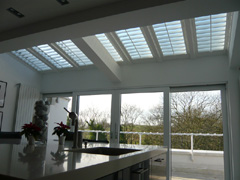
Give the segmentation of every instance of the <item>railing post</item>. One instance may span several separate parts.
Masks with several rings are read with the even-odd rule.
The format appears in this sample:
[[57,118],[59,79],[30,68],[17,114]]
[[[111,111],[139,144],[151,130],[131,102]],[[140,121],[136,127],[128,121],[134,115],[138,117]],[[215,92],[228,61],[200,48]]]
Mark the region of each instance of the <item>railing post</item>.
[[192,161],[194,161],[193,152],[194,143],[193,140],[193,133],[191,133],[191,157]]
[[100,132],[96,131],[96,139],[98,142],[98,133]]
[[142,134],[140,132],[139,134],[139,145],[141,145],[142,138]]

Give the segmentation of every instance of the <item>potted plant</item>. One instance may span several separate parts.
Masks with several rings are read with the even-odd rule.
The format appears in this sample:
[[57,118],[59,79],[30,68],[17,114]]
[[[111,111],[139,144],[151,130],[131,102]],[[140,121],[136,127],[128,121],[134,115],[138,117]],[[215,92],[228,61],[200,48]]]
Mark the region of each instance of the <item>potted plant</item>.
[[41,128],[40,128],[31,122],[28,124],[24,124],[22,127],[21,135],[25,135],[26,139],[27,138],[30,145],[33,145],[35,141],[40,135]]
[[63,145],[67,134],[69,133],[68,129],[70,129],[70,127],[64,124],[63,123],[63,122],[59,123],[55,123],[59,125],[55,127],[54,127],[52,135],[56,134],[59,138],[59,145]]

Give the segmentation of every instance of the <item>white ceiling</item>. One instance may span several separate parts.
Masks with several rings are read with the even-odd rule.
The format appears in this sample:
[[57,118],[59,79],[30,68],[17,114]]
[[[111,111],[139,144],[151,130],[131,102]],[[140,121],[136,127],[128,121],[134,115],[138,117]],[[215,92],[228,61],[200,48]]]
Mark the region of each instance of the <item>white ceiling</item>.
[[[103,33],[108,33],[110,37],[112,32],[133,27],[142,27],[159,23],[193,18],[206,15],[237,11],[240,10],[240,0],[188,0],[183,1],[179,0],[151,0],[147,1],[143,0],[134,0],[130,1],[124,0],[86,0],[82,1],[76,0],[69,0],[69,4],[62,6],[55,0],[23,0],[19,1],[13,0],[0,0],[0,53],[9,52],[15,50],[26,48],[30,48],[37,45],[53,43],[64,40],[70,39],[84,52],[88,54],[95,65],[106,73],[114,81],[121,81],[119,77],[119,66],[107,55],[102,53],[100,45],[97,45],[98,50],[93,50],[92,46],[96,46],[95,40],[87,36]],[[5,9],[12,7],[26,16],[19,18],[10,13]],[[193,43],[190,37],[190,45],[188,41],[188,51],[191,51],[190,57],[195,57],[194,49],[191,49]],[[188,31],[191,26],[187,25]],[[81,37],[85,37],[84,41]],[[188,37],[193,35],[189,34]]]
[[[147,0],[100,0],[90,1],[69,0],[70,4],[62,6],[55,0],[23,0],[19,1],[15,0],[0,0],[0,53],[7,52],[18,49],[31,47],[37,45],[54,42],[67,39],[74,39],[80,37],[124,29],[131,27],[138,27],[176,20],[185,19],[206,15],[237,11],[240,9],[240,0],[187,0],[183,1],[177,0]],[[6,9],[12,7],[25,15],[25,18],[18,18],[9,13]]]
[[[51,29],[86,21],[122,13],[140,9],[153,6],[165,4],[183,0],[166,0],[164,1],[150,0],[146,2],[143,0],[133,0],[129,1],[125,0],[68,0],[69,4],[65,5],[61,5],[55,0],[23,0],[19,1],[13,0],[1,0],[0,3],[0,34],[1,32],[0,40],[6,40],[10,38],[14,38],[19,36]],[[8,7],[12,7],[24,15],[24,18],[17,18],[7,11]]]

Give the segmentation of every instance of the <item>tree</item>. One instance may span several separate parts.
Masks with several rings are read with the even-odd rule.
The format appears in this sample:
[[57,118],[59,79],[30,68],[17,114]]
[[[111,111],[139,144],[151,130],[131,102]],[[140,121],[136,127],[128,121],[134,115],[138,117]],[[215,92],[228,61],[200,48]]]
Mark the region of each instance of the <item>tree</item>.
[[[110,115],[105,112],[103,112],[98,109],[94,107],[90,107],[92,108],[88,108],[85,110],[80,112],[79,117],[79,124],[80,124],[79,128],[82,129],[98,130],[102,130],[102,131],[111,129],[110,128],[110,126],[108,122],[107,122],[110,116]],[[84,138],[95,139],[96,139],[96,133],[89,133],[89,136],[84,133]],[[99,133],[99,137],[98,135],[99,140],[106,140],[107,138],[107,137],[106,133]]]
[[[219,95],[210,94],[205,92],[186,92],[182,93],[173,93],[171,100],[171,112],[172,110],[171,121],[172,133],[219,133],[219,134],[223,133],[222,118],[221,105],[221,101]],[[223,139],[218,137],[205,137],[199,136],[194,138],[194,147],[198,149],[202,149],[223,150]],[[172,147],[177,148],[190,149],[190,138],[186,139],[187,138],[183,136],[177,137],[179,136],[172,136]]]
[[109,119],[110,115],[105,112],[99,110],[98,108],[94,107],[90,107],[86,109],[85,110],[80,112],[79,115],[79,128],[81,129],[85,129],[87,125],[87,122],[90,122],[90,120],[94,120],[96,122],[94,123],[99,123],[103,125],[104,129],[109,129],[109,127],[110,127],[108,122],[106,121]]
[[144,112],[141,109],[134,105],[124,104],[121,109],[121,123],[123,127],[123,131],[132,131],[134,127],[134,125],[142,114]]
[[[127,144],[127,139],[126,134],[121,133],[119,137],[119,143]],[[122,125],[120,125],[120,131],[122,131],[123,127],[122,129]]]
[[[221,101],[219,94],[206,92],[186,92],[182,93],[171,93],[171,129],[172,133],[213,133],[222,134],[223,132],[222,120]],[[148,114],[145,114],[143,118],[145,126],[143,127],[144,131],[151,132],[163,132],[163,108],[160,104],[150,109]],[[200,149],[223,150],[223,137],[216,137],[194,136],[194,149]],[[172,147],[177,148],[185,149],[189,149],[191,145],[190,138],[189,136],[176,136],[172,135]],[[163,140],[162,136],[144,135],[142,138],[142,144],[163,144]]]
[[[90,119],[90,121],[86,121],[87,125],[88,123],[88,128],[91,130],[99,130],[104,131],[105,129],[104,130],[104,125],[101,123],[95,123],[97,122],[93,119]],[[104,133],[99,133],[98,138],[100,140],[106,140],[107,138],[106,134]],[[90,135],[90,139],[95,140],[96,140],[96,133],[91,132]]]
[[[148,132],[163,132],[163,106],[159,104],[150,109],[148,114],[147,114],[143,117],[145,126],[144,127],[145,131]],[[143,143],[142,144],[150,145],[153,144],[158,145],[163,144],[163,136],[159,137],[159,135],[145,135],[143,139]]]
[[[134,105],[124,104],[121,109],[121,127],[123,131],[129,131],[133,132],[134,131],[134,127],[137,121],[141,116],[143,112],[144,111]],[[127,142],[132,144],[134,136],[132,134],[130,135],[126,135]],[[130,142],[129,140],[130,138]]]

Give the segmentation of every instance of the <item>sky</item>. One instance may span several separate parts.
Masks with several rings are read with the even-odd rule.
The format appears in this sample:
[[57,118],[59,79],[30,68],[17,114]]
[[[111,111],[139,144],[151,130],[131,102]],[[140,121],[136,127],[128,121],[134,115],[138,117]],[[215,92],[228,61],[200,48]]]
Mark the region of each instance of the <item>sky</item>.
[[[161,102],[163,102],[162,97],[163,99],[163,94],[161,93],[135,93],[133,94],[123,94],[122,97],[122,104],[128,104],[135,105],[144,110],[150,109],[151,108]],[[83,110],[84,110],[90,107],[95,107],[102,111],[109,111],[111,108],[111,95],[88,95],[84,96],[81,96],[80,99],[80,109]]]
[[[163,93],[142,93],[126,94],[122,94],[122,98],[121,102],[122,106],[123,104],[134,105],[143,110],[143,114],[145,114],[154,106],[155,106],[160,103],[163,102]],[[106,94],[102,95],[90,95],[80,96],[80,110],[83,111],[87,109],[92,107],[105,112],[110,115],[111,113],[111,95],[109,94]],[[110,121],[110,120],[111,119],[107,120]]]

